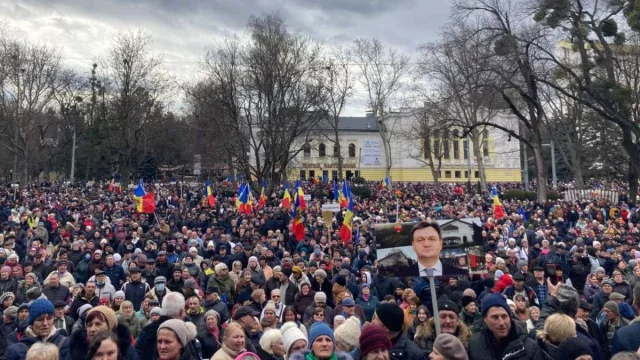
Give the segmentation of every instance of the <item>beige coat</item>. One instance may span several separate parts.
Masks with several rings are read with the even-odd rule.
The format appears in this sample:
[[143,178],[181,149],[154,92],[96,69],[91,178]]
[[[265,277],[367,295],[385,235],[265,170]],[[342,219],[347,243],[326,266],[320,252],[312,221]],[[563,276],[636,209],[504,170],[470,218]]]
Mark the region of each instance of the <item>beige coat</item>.
[[238,354],[244,352],[244,350],[238,353],[235,353],[224,344],[222,344],[222,346],[211,358],[211,360],[235,360]]

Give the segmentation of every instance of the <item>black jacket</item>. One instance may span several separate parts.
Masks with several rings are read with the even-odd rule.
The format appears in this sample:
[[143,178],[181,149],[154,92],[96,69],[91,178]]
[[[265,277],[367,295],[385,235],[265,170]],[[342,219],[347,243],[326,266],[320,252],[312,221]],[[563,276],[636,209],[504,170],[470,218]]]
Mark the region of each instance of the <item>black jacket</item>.
[[[208,359],[212,357],[221,347],[221,343],[210,334],[206,328],[204,328],[199,330],[197,337],[198,341],[201,343],[202,349],[202,353],[203,359]],[[224,329],[220,328],[219,338],[222,339],[223,335],[223,330]]]
[[131,281],[124,284],[121,289],[125,294],[126,299],[132,302],[135,311],[139,311],[140,307],[145,295],[150,291],[150,286],[145,282],[139,281],[135,282]]
[[508,336],[508,339],[502,348],[498,348],[494,344],[496,340],[493,334],[486,326],[481,331],[472,335],[469,344],[469,360],[492,360],[509,358],[509,360],[519,360],[523,359],[538,360],[545,360],[544,354],[535,341],[529,338],[526,332],[523,332],[512,319],[510,332]]
[[[135,352],[140,360],[158,360],[157,343],[157,332],[160,325],[171,318],[163,315],[155,322],[151,322],[146,325],[139,336],[135,345]],[[182,349],[181,359],[200,359],[200,343],[195,339]]]
[[[89,346],[86,335],[86,331],[75,331],[70,338],[69,351],[66,360],[71,360],[86,359],[89,352]],[[119,359],[128,360],[137,360],[139,359],[131,343],[131,334],[128,328],[124,324],[119,324],[114,331],[118,338],[118,345],[120,354]]]
[[87,299],[83,289],[82,293],[75,297],[73,301],[70,306],[69,313],[72,318],[73,318],[76,322],[79,316],[77,310],[82,306],[86,304],[92,305],[92,307],[96,307],[99,301],[99,297],[94,295],[91,299]]

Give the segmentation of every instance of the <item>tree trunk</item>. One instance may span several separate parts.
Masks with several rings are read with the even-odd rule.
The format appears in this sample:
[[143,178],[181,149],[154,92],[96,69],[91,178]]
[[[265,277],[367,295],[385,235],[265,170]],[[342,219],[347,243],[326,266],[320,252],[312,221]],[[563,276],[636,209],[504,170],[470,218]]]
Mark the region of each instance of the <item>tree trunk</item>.
[[542,149],[541,142],[537,139],[533,141],[534,149],[533,149],[536,166],[537,197],[538,202],[542,203],[546,202],[547,198],[547,174],[542,154]]
[[637,166],[634,166],[633,162],[629,161],[628,181],[629,189],[629,200],[632,204],[636,204],[637,200],[638,186],[638,182],[640,178],[640,172]]
[[339,139],[339,134],[337,130],[337,126],[336,125],[336,130],[334,134],[334,145],[338,147],[338,155],[337,159],[338,169],[339,179],[342,180],[343,166],[343,162],[342,151]]
[[[484,163],[483,156],[482,152],[480,148],[480,141],[479,133],[478,135],[476,129],[474,129],[472,140],[473,152],[477,163],[480,180],[481,191],[486,193],[487,189],[487,183]],[[471,178],[471,174],[469,174],[469,179]]]

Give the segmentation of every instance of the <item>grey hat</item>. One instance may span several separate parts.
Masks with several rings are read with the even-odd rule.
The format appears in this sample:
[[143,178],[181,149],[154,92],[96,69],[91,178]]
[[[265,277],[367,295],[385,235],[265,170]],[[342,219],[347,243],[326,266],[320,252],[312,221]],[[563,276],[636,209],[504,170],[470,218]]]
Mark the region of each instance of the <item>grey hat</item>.
[[619,293],[615,292],[614,292],[609,295],[609,299],[614,301],[617,300],[625,300],[625,296]]
[[151,309],[150,314],[151,315],[155,314],[160,315],[162,315],[162,309],[159,307],[155,307]]
[[13,320],[14,319],[17,317],[18,311],[18,307],[14,306],[10,306],[4,310],[3,315]]
[[93,308],[93,306],[89,304],[84,304],[77,310],[78,316],[81,317],[91,309]]
[[162,283],[166,283],[167,281],[165,277],[163,276],[159,276],[154,279],[154,284]]

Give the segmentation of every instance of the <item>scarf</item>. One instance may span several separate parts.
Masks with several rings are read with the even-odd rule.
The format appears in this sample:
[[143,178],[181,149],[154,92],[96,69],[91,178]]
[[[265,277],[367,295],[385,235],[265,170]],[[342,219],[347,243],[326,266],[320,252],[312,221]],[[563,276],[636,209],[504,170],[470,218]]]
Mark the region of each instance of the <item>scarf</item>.
[[217,325],[216,327],[213,331],[207,328],[208,331],[210,335],[211,335],[218,341],[219,341],[220,329]]
[[235,352],[229,348],[226,344],[223,343],[222,346],[222,350],[230,356],[230,357],[235,358],[241,353],[245,352],[247,350],[243,349],[238,352]]
[[370,295],[371,294],[367,295],[361,294],[362,299],[367,302],[369,301]]
[[[312,351],[305,356],[305,360],[319,360],[313,353]],[[337,357],[334,351],[328,360],[337,360]]]

